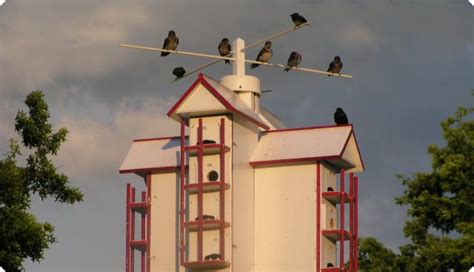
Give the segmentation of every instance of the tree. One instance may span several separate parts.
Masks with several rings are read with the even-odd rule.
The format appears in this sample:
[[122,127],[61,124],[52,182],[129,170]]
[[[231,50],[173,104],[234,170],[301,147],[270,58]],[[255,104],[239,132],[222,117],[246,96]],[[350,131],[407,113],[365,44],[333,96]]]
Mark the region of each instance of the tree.
[[391,250],[384,247],[382,243],[371,237],[361,238],[359,241],[359,265],[360,271],[382,272],[387,271],[397,271],[397,264],[399,256]]
[[400,247],[400,254],[396,255],[394,261],[392,252],[384,248],[382,244],[371,238],[364,240],[360,243],[360,252],[359,257],[362,268],[372,271],[383,263],[387,265],[388,269],[379,271],[447,271],[451,269],[458,271],[468,271],[474,264],[474,121],[471,117],[474,108],[459,107],[454,115],[441,123],[444,138],[446,142],[446,146],[429,145],[428,152],[432,158],[432,171],[428,173],[418,172],[409,177],[401,175],[397,176],[405,187],[404,194],[396,199],[396,204],[408,206],[408,214],[411,218],[405,223],[404,232],[406,237],[410,238],[411,243]]
[[25,103],[29,109],[28,113],[20,110],[16,117],[15,130],[21,135],[23,146],[31,152],[27,157],[25,166],[18,166],[17,157],[21,155],[19,142],[10,140],[10,150],[0,162],[0,266],[9,271],[19,271],[23,270],[22,264],[25,259],[29,258],[34,261],[39,261],[43,258],[44,252],[56,240],[53,235],[54,228],[51,224],[38,222],[33,214],[28,211],[31,204],[31,198],[33,194],[39,195],[42,200],[51,197],[57,202],[71,204],[82,200],[83,195],[79,189],[69,185],[69,181],[66,175],[60,173],[48,157],[57,155],[61,145],[66,139],[68,131],[64,127],[53,133],[53,127],[49,122],[49,113],[48,106],[41,91],[34,91],[27,96]]

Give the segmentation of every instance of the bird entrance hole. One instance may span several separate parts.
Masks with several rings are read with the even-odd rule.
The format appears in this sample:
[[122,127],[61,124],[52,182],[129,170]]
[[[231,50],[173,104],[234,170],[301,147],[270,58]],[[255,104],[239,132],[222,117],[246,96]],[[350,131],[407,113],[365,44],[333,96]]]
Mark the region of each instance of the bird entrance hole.
[[217,181],[219,177],[219,174],[215,171],[213,170],[209,172],[207,176],[209,181]]

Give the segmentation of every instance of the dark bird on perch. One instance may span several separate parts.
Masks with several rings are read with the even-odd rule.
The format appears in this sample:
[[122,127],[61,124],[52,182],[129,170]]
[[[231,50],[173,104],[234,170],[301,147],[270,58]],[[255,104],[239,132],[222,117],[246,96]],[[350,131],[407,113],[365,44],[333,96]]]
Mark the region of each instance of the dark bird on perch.
[[[179,43],[179,39],[178,38],[173,30],[170,30],[168,34],[168,36],[164,41],[163,49],[170,50],[176,50]],[[161,56],[164,57],[170,54],[169,52],[161,52]]]
[[[232,49],[231,50],[231,45],[228,39],[229,38],[223,38],[218,47],[219,52],[221,56],[228,56],[230,53]],[[226,65],[227,64],[230,64],[230,62],[229,60],[225,60]]]
[[334,120],[337,125],[341,125],[348,124],[348,120],[347,116],[343,110],[341,110],[343,109],[339,107],[336,110],[335,114],[334,112]]
[[216,260],[221,258],[220,254],[214,253],[215,254],[210,254],[205,256],[205,260]]
[[[214,216],[210,215],[203,215],[202,218],[202,220],[214,220],[215,218]],[[199,216],[195,218],[195,221],[198,221],[199,220]]]
[[181,78],[185,75],[186,71],[185,70],[183,67],[177,67],[175,68],[174,68],[172,73],[176,76],[176,79],[180,79]]
[[302,15],[301,15],[297,13],[294,13],[289,16],[291,17],[294,24],[295,24],[295,28],[300,26],[301,25],[308,22],[307,21]]
[[[256,61],[267,63],[268,63],[271,58],[273,54],[273,50],[271,49],[271,45],[272,45],[271,41],[266,41],[264,46],[259,53],[256,59]],[[252,64],[251,64],[250,68],[253,69],[259,66],[259,64],[254,64],[256,63]]]
[[[327,71],[327,72],[340,74],[341,68],[342,70],[343,64],[339,56],[335,56],[333,61],[331,62]],[[327,75],[330,76],[332,75]]]
[[287,64],[287,67],[283,70],[287,72],[290,71],[293,67],[297,67],[301,62],[302,58],[301,54],[298,53],[294,51],[290,54]]

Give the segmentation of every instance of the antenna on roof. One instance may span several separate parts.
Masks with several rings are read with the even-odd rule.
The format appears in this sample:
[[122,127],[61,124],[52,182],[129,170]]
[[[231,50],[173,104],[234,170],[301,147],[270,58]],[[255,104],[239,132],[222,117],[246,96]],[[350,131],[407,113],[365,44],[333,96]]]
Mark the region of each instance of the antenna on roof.
[[[328,76],[332,76],[346,78],[352,78],[352,75],[342,74],[340,72],[342,65],[339,57],[336,57],[327,71],[310,68],[298,67],[301,57],[297,52],[292,52],[288,61],[288,65],[269,63],[272,53],[271,48],[271,41],[267,49],[267,42],[289,33],[311,25],[304,17],[294,12],[291,16],[294,23],[294,27],[284,30],[259,40],[249,45],[245,46],[245,41],[239,38],[233,41],[234,51],[228,51],[229,55],[217,55],[195,52],[176,50],[180,40],[175,35],[174,31],[170,31],[170,34],[174,40],[173,46],[175,50],[169,50],[167,46],[167,42],[170,36],[165,40],[165,45],[161,48],[121,43],[120,46],[126,48],[162,52],[162,57],[170,54],[174,54],[201,57],[214,59],[213,61],[198,67],[188,72],[181,67],[174,68],[179,69],[180,73],[176,74],[176,79],[171,82],[175,82],[181,79],[211,66],[223,60],[234,61],[233,74],[242,76],[245,75],[245,63],[250,63],[252,69],[260,65],[272,67],[283,68],[287,71],[293,70],[319,74]],[[262,43],[266,44],[260,53],[256,60],[245,59],[245,51]],[[270,54],[268,58],[265,58],[265,47]],[[235,48],[238,43],[239,48]],[[340,61],[336,63],[336,58]]]

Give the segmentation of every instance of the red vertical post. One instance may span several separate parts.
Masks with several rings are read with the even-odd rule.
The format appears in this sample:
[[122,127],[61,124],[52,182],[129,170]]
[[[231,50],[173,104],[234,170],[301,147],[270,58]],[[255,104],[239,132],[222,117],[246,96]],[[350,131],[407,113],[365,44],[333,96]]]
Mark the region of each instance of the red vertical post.
[[197,253],[198,257],[198,261],[203,261],[203,219],[202,221],[203,213],[203,131],[202,120],[200,117],[199,121],[198,132],[198,236],[198,248]]
[[220,258],[223,262],[225,259],[225,219],[225,184],[226,180],[225,175],[225,119],[221,117],[220,128],[220,184],[221,182],[220,189],[220,221],[221,219],[220,228],[220,233],[219,237],[220,241]]
[[345,171],[346,170],[342,169],[340,175],[340,189],[341,193],[340,204],[340,229],[341,233],[340,244],[340,269],[342,270],[344,267],[344,248],[345,230],[345,200],[344,196],[345,188]]
[[184,264],[185,252],[184,232],[185,200],[185,179],[186,175],[185,164],[185,155],[186,157],[185,149],[185,125],[184,121],[181,121],[181,134],[180,141],[181,147],[180,152],[180,170],[181,168],[180,175],[180,262],[182,266]]
[[151,214],[152,210],[151,208],[152,202],[151,204],[152,188],[152,182],[151,184],[152,178],[151,173],[150,173],[146,175],[147,199],[147,220],[146,235],[147,239],[146,248],[147,259],[146,264],[147,272],[151,272],[150,264],[151,260],[151,251],[150,253],[151,247]]
[[321,166],[319,161],[317,162],[316,171],[316,224],[316,272],[320,272],[321,268],[321,214]]
[[[134,241],[135,239],[135,212],[133,211],[131,211],[131,241]],[[132,248],[131,253],[130,260],[131,272],[135,271],[134,270],[135,265],[134,262],[135,252]],[[132,187],[131,192],[131,203],[135,203],[135,188]]]
[[131,184],[127,182],[126,191],[126,267],[125,272],[130,272],[130,262],[129,264],[130,258],[130,196]]
[[359,257],[358,250],[359,252],[358,245],[358,199],[359,185],[359,181],[358,177],[355,177],[354,183],[355,191],[355,209],[355,220],[354,224],[355,230],[355,242],[354,246],[355,250],[355,271],[358,271],[358,255]]
[[353,203],[354,189],[354,174],[350,172],[350,179],[349,184],[350,188],[349,197],[350,202],[349,203],[350,211],[349,209],[350,215],[350,235],[349,256],[349,269],[351,272],[354,268],[354,207]]
[[[141,214],[141,240],[145,240],[146,238],[146,214],[145,212]],[[146,253],[145,251],[141,251],[141,272],[146,272]],[[147,192],[143,191],[141,197],[141,201],[144,203],[146,203],[146,193]]]

